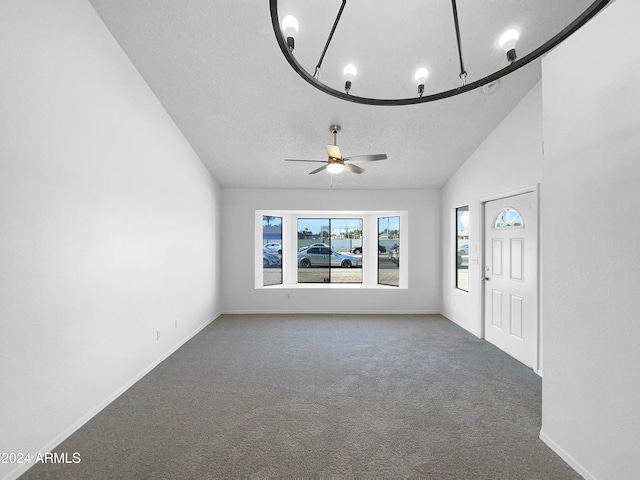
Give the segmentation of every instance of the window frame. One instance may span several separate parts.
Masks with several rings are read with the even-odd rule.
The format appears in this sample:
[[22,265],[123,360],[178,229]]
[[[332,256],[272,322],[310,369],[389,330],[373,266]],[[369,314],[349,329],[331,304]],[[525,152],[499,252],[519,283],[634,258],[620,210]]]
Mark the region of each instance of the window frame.
[[[342,220],[352,220],[360,222],[361,231],[364,229],[364,220],[361,216],[340,218],[334,216],[308,218],[297,217],[296,224],[296,231],[298,235],[296,246],[296,254],[299,258],[300,246],[299,237],[301,221],[310,221],[319,220],[328,222],[328,228],[326,241],[322,236],[317,243],[322,242],[329,247],[308,247],[309,251],[313,249],[320,249],[319,255],[328,255],[329,259],[327,269],[327,277],[328,281],[300,281],[300,277],[301,271],[298,264],[300,263],[296,257],[296,264],[298,265],[297,274],[297,284],[323,284],[327,283],[334,284],[360,284],[363,282],[361,266],[362,264],[362,257],[360,260],[360,265],[352,267],[360,272],[360,281],[332,281],[332,275],[335,271],[331,265],[331,257],[334,253],[340,253],[334,247],[332,238],[333,232],[332,222]],[[303,268],[302,272],[311,273]],[[342,276],[338,273],[337,277]],[[319,231],[322,232],[322,226]],[[325,248],[328,252],[324,252]]]
[[[317,288],[364,289],[408,289],[409,262],[403,262],[400,266],[400,286],[377,284],[377,277],[378,267],[377,263],[378,241],[377,235],[378,217],[385,217],[398,216],[403,227],[403,258],[409,258],[410,253],[409,232],[410,225],[407,211],[391,210],[359,210],[355,211],[325,210],[278,210],[264,209],[255,211],[255,280],[254,284],[256,289],[302,289]],[[363,218],[363,240],[362,267],[362,283],[297,283],[297,276],[297,224],[299,218]],[[283,255],[282,259],[283,275],[283,284],[267,286],[262,285],[262,265],[260,249],[260,243],[262,235],[262,219],[263,215],[283,217],[282,234],[283,240],[282,245]]]

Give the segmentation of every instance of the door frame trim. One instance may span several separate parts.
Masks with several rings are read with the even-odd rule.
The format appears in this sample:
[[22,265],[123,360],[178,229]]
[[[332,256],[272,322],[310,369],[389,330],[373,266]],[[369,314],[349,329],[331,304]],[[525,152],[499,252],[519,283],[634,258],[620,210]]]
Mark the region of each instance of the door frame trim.
[[[537,277],[536,281],[537,297],[537,310],[536,319],[537,323],[536,334],[536,351],[535,366],[534,371],[542,377],[542,288],[541,281],[542,277],[541,238],[541,226],[540,183],[530,186],[502,193],[480,198],[481,219],[480,250],[482,255],[481,270],[481,275],[484,277],[486,265],[485,250],[486,228],[486,203],[491,201],[504,199],[528,193],[534,193],[535,197],[536,209],[537,234],[536,243],[536,255]],[[480,330],[481,338],[485,339],[485,314],[486,282],[481,279],[480,326]]]

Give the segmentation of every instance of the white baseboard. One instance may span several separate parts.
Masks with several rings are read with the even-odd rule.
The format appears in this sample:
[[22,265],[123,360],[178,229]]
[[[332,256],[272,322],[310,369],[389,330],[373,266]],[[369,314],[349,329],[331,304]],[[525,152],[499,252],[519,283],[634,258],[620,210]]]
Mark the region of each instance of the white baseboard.
[[452,315],[446,312],[440,312],[440,314],[449,320],[467,331],[475,336],[479,338],[482,338],[480,333],[471,329],[466,325],[462,322],[458,320]]
[[[56,447],[70,436],[117,398],[187,342],[210,324],[222,314],[218,312],[209,319],[189,333],[152,362],[144,369],[89,411],[51,440],[43,447],[33,454],[32,457],[52,451]],[[8,473],[2,480],[15,480],[35,464],[29,463],[26,464],[21,464],[15,469]]]
[[360,310],[354,311],[338,310],[334,311],[318,310],[312,310],[306,309],[304,310],[275,310],[271,311],[257,310],[229,310],[224,312],[224,314],[235,315],[302,315],[306,314],[343,315],[431,315],[440,314],[440,311],[406,310],[400,310],[396,309],[385,311],[387,310]]
[[593,475],[585,468],[574,458],[554,441],[541,430],[540,433],[539,438],[571,467],[586,480],[597,480],[597,478]]

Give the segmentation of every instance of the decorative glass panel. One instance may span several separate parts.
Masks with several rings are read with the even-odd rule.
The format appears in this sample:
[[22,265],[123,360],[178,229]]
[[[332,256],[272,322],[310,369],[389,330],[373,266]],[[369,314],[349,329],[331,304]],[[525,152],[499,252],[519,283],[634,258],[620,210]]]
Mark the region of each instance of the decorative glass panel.
[[498,214],[495,220],[494,224],[494,228],[523,228],[524,224],[523,220],[520,214],[516,209],[510,208],[505,208]]

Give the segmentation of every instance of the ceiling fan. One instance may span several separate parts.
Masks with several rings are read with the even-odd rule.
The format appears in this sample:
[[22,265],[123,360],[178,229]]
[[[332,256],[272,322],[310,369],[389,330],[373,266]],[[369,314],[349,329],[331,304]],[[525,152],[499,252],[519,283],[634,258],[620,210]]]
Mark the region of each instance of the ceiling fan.
[[362,174],[365,170],[354,163],[362,163],[387,159],[387,154],[379,154],[361,155],[349,157],[342,157],[341,153],[336,143],[337,134],[341,129],[341,125],[332,125],[328,128],[334,137],[334,145],[327,145],[328,160],[314,160],[284,159],[286,161],[325,163],[324,165],[308,173],[315,174],[325,169],[332,173],[339,173],[345,170],[358,174]]

